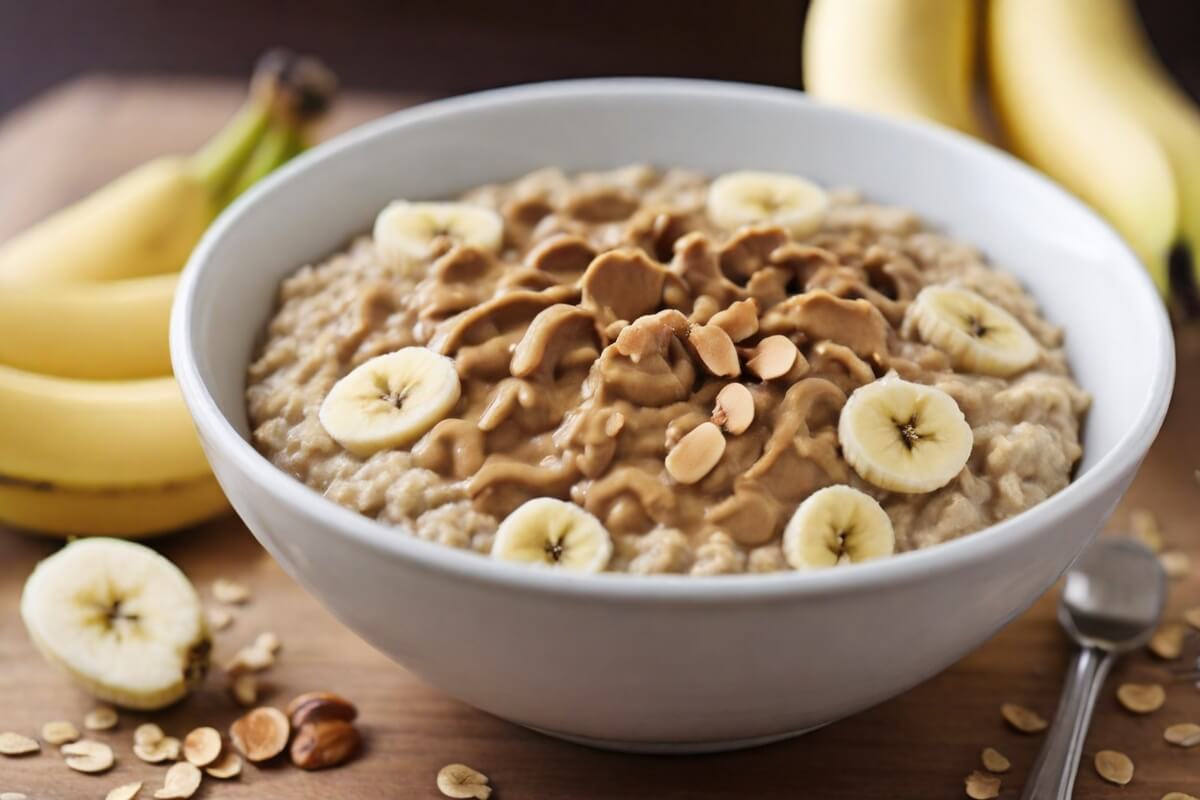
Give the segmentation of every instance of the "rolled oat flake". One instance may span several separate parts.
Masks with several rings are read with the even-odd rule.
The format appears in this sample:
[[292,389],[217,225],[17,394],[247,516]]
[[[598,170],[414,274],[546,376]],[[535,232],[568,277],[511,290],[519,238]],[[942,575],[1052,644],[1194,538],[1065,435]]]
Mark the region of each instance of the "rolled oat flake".
[[966,795],[973,800],[991,800],[999,795],[1002,780],[997,776],[976,770],[965,778],[965,787]]
[[1004,703],[1001,707],[1001,713],[1006,722],[1019,732],[1030,734],[1042,732],[1048,727],[1048,722],[1034,711],[1020,705],[1011,703]]
[[1200,725],[1193,723],[1180,723],[1168,726],[1164,732],[1163,737],[1166,742],[1181,747],[1188,748],[1200,744]]
[[1127,785],[1131,780],[1134,773],[1134,765],[1131,759],[1123,753],[1111,750],[1102,750],[1096,753],[1094,761],[1095,768],[1100,777],[1111,783],[1119,785]]
[[1120,704],[1128,711],[1139,714],[1148,714],[1162,707],[1165,701],[1165,689],[1159,684],[1150,684],[1125,683],[1117,688],[1117,698]]

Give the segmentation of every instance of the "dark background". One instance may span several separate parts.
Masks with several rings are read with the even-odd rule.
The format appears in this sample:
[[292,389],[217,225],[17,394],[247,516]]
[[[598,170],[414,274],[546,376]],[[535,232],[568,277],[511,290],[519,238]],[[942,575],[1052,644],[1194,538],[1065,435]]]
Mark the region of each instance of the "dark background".
[[[535,80],[602,75],[661,75],[705,77],[794,86],[801,84],[800,49],[805,0],[457,0],[413,2],[401,0],[0,0],[0,114],[48,87],[84,72],[196,74],[244,77],[256,56],[269,46],[282,45],[322,56],[348,87],[444,94]],[[1140,0],[1138,5],[1155,44],[1167,64],[1192,95],[1200,98],[1200,0]]]

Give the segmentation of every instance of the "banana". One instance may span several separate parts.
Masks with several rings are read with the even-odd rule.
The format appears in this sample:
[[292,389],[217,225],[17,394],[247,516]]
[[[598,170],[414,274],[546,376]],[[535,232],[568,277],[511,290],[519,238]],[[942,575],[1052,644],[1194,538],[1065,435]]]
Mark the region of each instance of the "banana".
[[453,409],[460,397],[461,387],[453,360],[422,347],[406,347],[394,352],[372,358],[355,368],[334,385],[320,407],[318,419],[328,434],[346,449],[364,458],[379,450],[403,446],[416,440]]
[[841,410],[838,426],[838,438],[846,460],[861,478],[880,488],[903,493],[924,493],[940,488],[959,474],[969,458],[973,445],[973,432],[954,399],[942,390],[890,376],[855,389]]
[[178,274],[169,274],[99,283],[72,283],[59,286],[23,285],[0,287],[0,363],[26,370],[63,377],[91,379],[125,379],[169,375],[171,371],[168,343],[168,322]]
[[412,202],[397,200],[385,207],[376,218],[373,233],[376,245],[384,256],[398,260],[403,265],[428,258],[438,240],[448,238],[456,243],[469,245],[488,252],[498,252],[503,242],[503,222],[500,216],[490,209],[463,203],[435,202]]
[[922,290],[908,309],[904,329],[914,327],[923,341],[946,352],[956,367],[971,372],[1006,377],[1027,369],[1039,360],[1041,352],[1039,345],[1019,321],[1008,312],[972,291],[942,286],[929,286]]
[[805,22],[802,54],[805,91],[820,99],[867,111],[908,118],[928,119],[976,136],[983,130],[973,106],[973,88],[977,16],[974,0],[812,0]]
[[51,536],[86,536],[99,535],[135,538],[162,534],[193,526],[229,511],[228,503],[215,479],[210,475],[185,482],[154,487],[108,490],[76,490],[0,478],[0,524]]
[[578,505],[552,498],[530,499],[510,513],[498,527],[491,552],[494,558],[580,572],[598,573],[604,570],[612,556],[613,546],[609,533],[597,518]]
[[[1126,0],[1055,0],[1036,4],[1036,11],[1012,3],[995,13],[1036,15],[1048,29],[1044,35],[1054,37],[1058,45],[1080,61],[1092,82],[1103,89],[1131,120],[1135,121],[1159,144],[1173,173],[1178,209],[1176,236],[1189,248],[1196,284],[1200,285],[1200,164],[1200,109],[1173,81],[1157,58],[1139,20],[1133,3]],[[1155,274],[1163,273],[1168,267],[1155,263]],[[1112,151],[1110,158],[1126,158],[1124,152]]]
[[[1066,186],[1108,218],[1141,258],[1163,295],[1169,292],[1168,257],[1180,225],[1180,189],[1164,137],[1155,130],[1169,117],[1192,132],[1178,135],[1177,158],[1190,166],[1187,182],[1194,180],[1193,165],[1200,162],[1196,147],[1194,110],[1183,123],[1182,98],[1168,99],[1162,84],[1165,79],[1146,77],[1151,70],[1130,55],[1129,49],[1145,49],[1141,37],[1126,30],[1134,25],[1131,11],[1115,0],[995,0],[989,4],[988,43],[991,91],[1000,125],[1013,152]],[[1188,186],[1188,196],[1196,198],[1200,182]],[[1126,72],[1141,74],[1140,78],[1120,74]],[[1123,46],[1108,46],[1122,40]]]
[[252,80],[249,101],[206,146],[192,156],[166,156],[149,161],[74,204],[62,209],[0,247],[0,282],[56,284],[73,281],[100,281],[160,274],[179,270],[214,216],[229,198],[229,188],[272,122],[298,127],[325,109],[334,87],[327,71],[312,60],[274,51],[259,62]]
[[819,229],[829,205],[828,196],[819,186],[805,179],[793,175],[755,171],[737,171],[720,175],[710,186],[707,198],[707,211],[709,218],[718,226],[730,231],[750,224],[773,224],[782,227],[798,238],[809,236]]
[[890,556],[895,550],[895,536],[890,518],[876,500],[866,493],[845,485],[834,485],[816,491],[800,504],[785,528],[782,545],[786,560],[796,570],[806,570],[828,568]]
[[21,615],[31,639],[47,660],[62,669],[96,698],[139,711],[158,709],[180,700],[205,674],[211,644],[199,597],[185,575],[167,559],[140,544],[105,538],[89,538],[72,543],[40,563],[27,580],[21,597]]
[[210,472],[176,382],[169,377],[128,381],[87,381],[45,376],[0,365],[0,475],[32,482],[44,482],[71,489],[105,489],[147,487],[199,478]]

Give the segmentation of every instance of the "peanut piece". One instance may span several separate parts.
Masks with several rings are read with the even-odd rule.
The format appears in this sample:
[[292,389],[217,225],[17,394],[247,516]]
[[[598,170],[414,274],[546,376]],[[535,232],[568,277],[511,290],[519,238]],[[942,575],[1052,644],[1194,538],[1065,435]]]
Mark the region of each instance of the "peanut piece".
[[799,351],[793,342],[785,336],[776,334],[765,338],[754,348],[752,355],[747,363],[747,368],[764,381],[771,380],[784,376],[795,364]]
[[712,422],[704,422],[682,437],[667,455],[665,462],[668,473],[680,484],[692,484],[698,482],[716,466],[724,452],[726,443],[720,428]]
[[737,435],[743,433],[753,422],[755,414],[754,398],[748,388],[741,383],[730,383],[721,389],[715,399],[712,422],[722,427],[728,434]]

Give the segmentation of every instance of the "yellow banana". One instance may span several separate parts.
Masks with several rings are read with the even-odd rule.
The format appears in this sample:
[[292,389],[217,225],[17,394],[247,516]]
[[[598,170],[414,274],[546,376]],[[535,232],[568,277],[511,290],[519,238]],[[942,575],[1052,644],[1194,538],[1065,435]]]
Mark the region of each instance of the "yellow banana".
[[98,283],[72,283],[59,286],[21,285],[0,287],[0,364],[56,376],[86,379],[127,379],[170,375],[171,369],[168,348],[168,321],[178,273]]
[[932,120],[977,136],[982,129],[973,107],[973,90],[977,12],[975,0],[812,0],[805,22],[803,49],[804,89],[817,98],[863,110],[904,117]]
[[[59,283],[73,281],[100,281],[160,274],[180,269],[213,217],[230,198],[231,187],[270,126],[296,130],[325,111],[336,83],[320,62],[278,50],[261,59],[252,80],[250,99],[239,113],[199,152],[189,157],[167,156],[148,162],[69,207],[62,209],[0,247],[0,283]],[[283,150],[275,145],[268,154],[257,157],[258,173],[282,162]]]
[[1061,0],[1038,7],[1040,14],[1050,16],[1049,23],[1071,29],[1074,38],[1089,41],[1092,57],[1093,80],[1103,85],[1117,97],[1129,115],[1141,122],[1164,150],[1174,174],[1178,201],[1178,241],[1188,248],[1197,279],[1200,285],[1200,186],[1200,109],[1173,81],[1157,58],[1137,16],[1134,4],[1128,0]]
[[61,210],[0,247],[0,281],[27,283],[57,283],[65,281],[98,281],[159,274],[179,269],[219,209],[220,194],[226,182],[243,162],[264,130],[270,113],[262,103],[248,105],[212,143],[221,150],[206,150],[192,158],[169,156],[149,161],[75,204]]
[[76,489],[148,487],[206,476],[210,472],[175,379],[168,377],[128,381],[87,381],[45,376],[0,365],[0,476]]
[[[1133,29],[1132,11],[1115,0],[992,0],[988,20],[991,90],[1001,127],[1012,151],[1066,186],[1108,218],[1138,254],[1163,294],[1169,291],[1168,258],[1179,227],[1180,195],[1169,150],[1154,121],[1179,116],[1180,101],[1165,99],[1161,86],[1149,97],[1134,101],[1132,96],[1148,91],[1149,69],[1130,55],[1144,46]],[[1120,76],[1123,69],[1142,73],[1142,78]],[[1185,160],[1192,165],[1200,156],[1193,152]],[[1194,198],[1200,182],[1187,192]],[[1173,132],[1181,142],[1192,139]],[[1108,45],[1123,40],[1121,47]]]
[[165,533],[194,525],[226,512],[229,505],[212,475],[183,482],[154,487],[114,490],[109,489],[91,490],[65,489],[49,485],[28,483],[0,478],[0,524],[47,535],[114,535],[137,538]]

